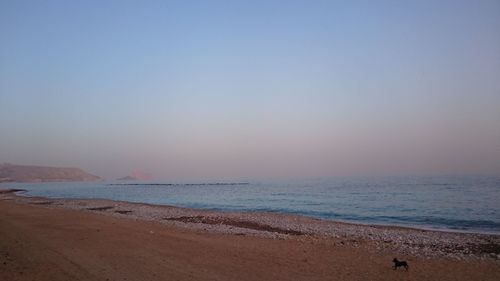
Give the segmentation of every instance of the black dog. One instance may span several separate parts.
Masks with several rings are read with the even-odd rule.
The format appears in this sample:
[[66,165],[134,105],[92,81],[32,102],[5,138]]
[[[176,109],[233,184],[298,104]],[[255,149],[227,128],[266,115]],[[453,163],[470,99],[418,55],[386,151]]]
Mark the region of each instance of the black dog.
[[405,261],[398,261],[398,259],[396,258],[393,259],[394,264],[393,269],[395,270],[399,267],[404,267],[407,271],[409,267],[407,262]]

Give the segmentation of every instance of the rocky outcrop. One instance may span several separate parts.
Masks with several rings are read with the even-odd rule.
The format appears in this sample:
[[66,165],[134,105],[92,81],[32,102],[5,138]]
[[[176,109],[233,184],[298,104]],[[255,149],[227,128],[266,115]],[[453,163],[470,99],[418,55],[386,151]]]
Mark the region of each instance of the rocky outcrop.
[[132,170],[127,176],[120,178],[116,179],[122,181],[145,181],[150,180],[152,179],[152,175],[148,173],[142,171],[136,170]]

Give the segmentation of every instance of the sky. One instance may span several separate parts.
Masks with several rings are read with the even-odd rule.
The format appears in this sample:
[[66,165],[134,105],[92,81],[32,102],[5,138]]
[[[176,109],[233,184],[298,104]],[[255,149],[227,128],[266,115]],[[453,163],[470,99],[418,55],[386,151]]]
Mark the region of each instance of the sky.
[[232,1],[0,1],[0,161],[18,164],[79,167],[108,179],[124,176],[133,169],[148,172],[158,179],[173,180],[209,179],[214,180],[285,177],[408,175],[500,175],[500,1]]

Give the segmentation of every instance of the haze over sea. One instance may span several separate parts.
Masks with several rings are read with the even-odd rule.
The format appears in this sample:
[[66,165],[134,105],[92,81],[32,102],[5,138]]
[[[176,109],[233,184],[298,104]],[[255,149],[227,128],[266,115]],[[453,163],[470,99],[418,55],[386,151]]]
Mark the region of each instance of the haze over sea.
[[337,220],[357,223],[407,226],[420,228],[500,234],[500,177],[443,176],[427,177],[349,177],[317,178],[286,180],[257,180],[228,183],[137,182],[115,181],[60,183],[9,183],[7,186],[26,189],[25,195],[58,198],[99,198],[143,203],[173,205],[181,207],[211,209],[227,211],[265,211],[295,214],[325,219]]

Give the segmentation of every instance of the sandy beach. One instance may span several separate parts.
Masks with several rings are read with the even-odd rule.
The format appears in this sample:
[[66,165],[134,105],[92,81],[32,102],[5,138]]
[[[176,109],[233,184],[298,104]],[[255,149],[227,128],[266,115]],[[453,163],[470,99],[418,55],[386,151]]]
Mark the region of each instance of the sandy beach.
[[[0,195],[0,280],[500,280],[500,236],[493,235],[439,232],[397,227],[367,226],[319,220],[304,217],[266,213],[227,213],[103,200],[80,200],[54,199],[18,196],[4,190]],[[392,270],[393,257],[408,261],[410,270]]]

